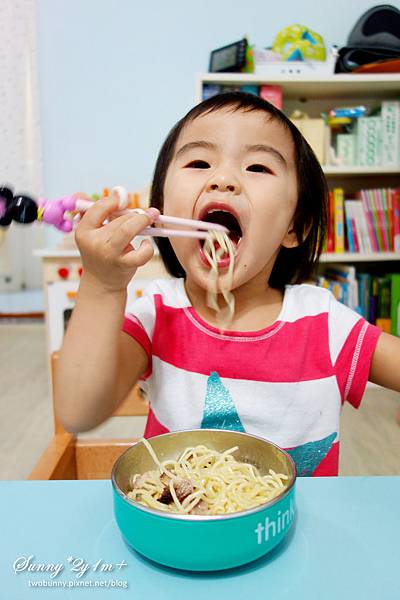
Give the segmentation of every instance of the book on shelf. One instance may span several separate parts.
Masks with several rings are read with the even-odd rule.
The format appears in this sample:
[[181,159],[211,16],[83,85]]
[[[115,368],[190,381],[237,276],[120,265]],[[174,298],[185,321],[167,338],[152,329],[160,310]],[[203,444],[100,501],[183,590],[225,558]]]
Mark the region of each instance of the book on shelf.
[[359,310],[358,284],[356,278],[356,270],[354,266],[346,265],[338,265],[338,267],[326,269],[323,275],[318,276],[317,283],[320,286],[330,290],[336,298],[354,310]]
[[359,253],[368,254],[380,252],[400,252],[400,188],[363,189],[353,194],[343,193],[343,188],[335,188],[328,194],[328,215],[326,253],[340,253],[346,251],[353,253]]
[[344,219],[344,190],[341,188],[335,188],[333,191],[334,222],[334,244],[335,252],[339,253],[343,253],[345,249],[345,242]]
[[366,272],[357,272],[355,266],[340,265],[334,268],[329,267],[317,277],[316,284],[330,290],[337,300],[343,303],[360,314],[367,320],[384,331],[400,336],[400,274],[396,273],[382,276],[373,275]]
[[400,308],[400,274],[390,274],[391,284],[391,308],[390,312],[391,320],[391,333],[394,335],[400,336],[400,314],[399,316]]

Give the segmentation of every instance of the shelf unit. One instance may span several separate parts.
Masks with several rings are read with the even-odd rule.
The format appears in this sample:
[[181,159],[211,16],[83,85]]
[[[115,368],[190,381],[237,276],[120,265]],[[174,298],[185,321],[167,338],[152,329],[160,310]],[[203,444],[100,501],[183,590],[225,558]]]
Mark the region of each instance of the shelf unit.
[[[295,75],[289,76],[269,76],[265,74],[217,73],[197,74],[196,83],[196,101],[201,102],[203,86],[207,84],[217,84],[230,86],[253,85],[278,85],[282,88],[284,112],[289,115],[297,108],[311,116],[316,118],[336,105],[363,104],[371,108],[375,106],[385,99],[400,99],[400,74],[377,74],[363,75],[343,74],[323,77]],[[372,168],[363,166],[345,167],[322,165],[330,189],[341,186],[349,193],[365,187],[400,187],[400,167],[382,166]],[[376,254],[340,253],[324,254],[321,258],[321,263],[384,263],[390,263],[390,270],[400,270],[400,253],[388,252],[381,252]]]
[[201,101],[203,84],[242,85],[256,85],[273,84],[280,85],[285,99],[300,101],[314,99],[318,100],[325,99],[344,99],[349,97],[355,99],[376,98],[398,98],[400,90],[400,75],[396,74],[362,74],[358,75],[344,74],[321,78],[314,76],[307,77],[298,75],[286,76],[270,76],[263,74],[219,73],[207,73],[196,76],[196,101]]

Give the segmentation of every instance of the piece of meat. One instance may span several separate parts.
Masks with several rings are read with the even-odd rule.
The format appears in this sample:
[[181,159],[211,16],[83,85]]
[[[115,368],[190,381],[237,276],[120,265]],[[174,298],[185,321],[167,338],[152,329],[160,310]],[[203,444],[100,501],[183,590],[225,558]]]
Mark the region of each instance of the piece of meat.
[[160,476],[160,480],[164,485],[169,486],[170,478],[166,473],[164,473]]
[[207,503],[203,500],[200,500],[198,504],[192,508],[189,512],[189,514],[198,515],[203,515],[208,514],[208,507]]
[[[178,479],[173,482],[173,486],[177,497],[180,503],[181,502],[194,491],[193,486],[190,481],[183,479]],[[161,495],[158,501],[164,504],[170,504],[173,500],[169,486],[169,477],[168,479],[168,485],[165,486]],[[164,479],[163,483],[166,481]]]
[[164,488],[160,497],[158,500],[161,503],[166,504],[170,504],[173,500],[169,487],[164,487]]
[[173,483],[175,489],[178,500],[181,502],[194,491],[193,484],[189,481],[184,479],[180,479]]

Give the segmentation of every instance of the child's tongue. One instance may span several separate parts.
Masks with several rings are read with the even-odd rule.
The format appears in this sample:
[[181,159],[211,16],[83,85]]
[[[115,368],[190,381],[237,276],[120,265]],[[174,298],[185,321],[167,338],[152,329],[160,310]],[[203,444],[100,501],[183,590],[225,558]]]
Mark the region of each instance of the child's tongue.
[[[217,240],[214,240],[214,247],[217,254],[218,260],[218,264],[221,266],[225,266],[230,263],[230,258],[229,254],[226,250],[222,254],[218,254],[219,251],[220,253],[220,245]],[[230,236],[234,249],[235,253],[236,252],[238,241],[235,237],[236,236]]]

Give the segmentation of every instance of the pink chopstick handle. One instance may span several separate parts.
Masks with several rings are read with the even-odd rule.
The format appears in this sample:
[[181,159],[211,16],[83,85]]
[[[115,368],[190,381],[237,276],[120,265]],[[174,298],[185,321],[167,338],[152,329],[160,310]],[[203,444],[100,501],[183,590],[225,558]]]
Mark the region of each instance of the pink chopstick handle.
[[161,223],[168,224],[180,225],[193,228],[216,230],[217,231],[228,232],[228,230],[225,226],[218,224],[211,223],[204,221],[200,221],[196,220],[170,216],[166,215],[160,215],[157,220]]
[[206,231],[184,230],[177,230],[162,228],[148,227],[139,232],[139,235],[155,237],[182,237],[200,239],[206,239],[209,237],[209,233]]

